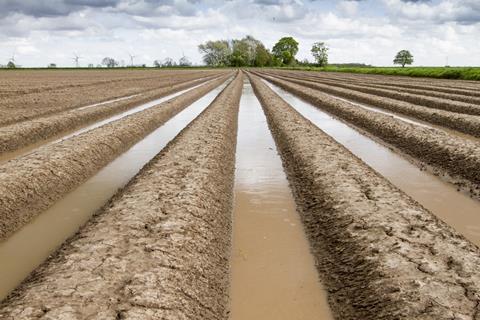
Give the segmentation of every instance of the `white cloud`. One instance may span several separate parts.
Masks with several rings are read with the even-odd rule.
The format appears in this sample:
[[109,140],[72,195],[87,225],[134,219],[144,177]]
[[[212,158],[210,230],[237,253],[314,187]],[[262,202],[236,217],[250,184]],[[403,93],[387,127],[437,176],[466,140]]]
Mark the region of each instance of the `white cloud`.
[[154,59],[163,59],[168,56],[177,59],[184,53],[199,64],[202,60],[196,46],[206,40],[238,38],[250,34],[261,40],[270,48],[282,36],[292,35],[300,42],[299,59],[310,58],[310,45],[316,41],[326,41],[330,48],[330,62],[363,62],[380,65],[391,65],[393,55],[400,49],[411,49],[417,65],[443,65],[447,55],[452,65],[480,65],[480,44],[476,36],[480,33],[480,0],[439,0],[423,1],[385,0],[342,1],[312,0],[138,0],[54,0],[50,2],[0,0],[3,9],[0,15],[0,63],[4,62],[16,51],[18,62],[26,66],[43,66],[53,61],[61,65],[74,65],[71,57],[74,51],[79,53],[85,58],[80,62],[85,65],[89,62],[96,64],[107,54],[128,61],[128,51],[134,51],[137,56],[136,62],[151,64]]

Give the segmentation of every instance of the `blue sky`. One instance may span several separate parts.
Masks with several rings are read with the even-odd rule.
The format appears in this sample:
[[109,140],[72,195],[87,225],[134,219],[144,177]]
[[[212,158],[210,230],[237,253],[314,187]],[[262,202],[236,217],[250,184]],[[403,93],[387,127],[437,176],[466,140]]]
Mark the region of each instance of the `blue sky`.
[[299,59],[312,59],[309,51],[314,41],[325,41],[330,48],[330,62],[362,62],[377,65],[391,65],[394,54],[401,49],[409,49],[414,55],[416,65],[445,65],[447,57],[450,65],[480,65],[480,0],[343,0],[339,1],[317,0],[155,0],[0,0],[0,64],[5,64],[11,56],[15,55],[16,62],[25,66],[44,66],[51,62],[64,66],[74,66],[72,59],[74,52],[81,56],[80,65],[98,64],[104,56],[110,56],[129,64],[129,52],[135,55],[135,63],[152,64],[153,60],[169,58],[179,59],[183,53],[195,63],[201,64],[201,57],[197,49],[198,44],[208,40],[240,38],[249,33],[271,47],[282,36],[294,36],[300,43]]

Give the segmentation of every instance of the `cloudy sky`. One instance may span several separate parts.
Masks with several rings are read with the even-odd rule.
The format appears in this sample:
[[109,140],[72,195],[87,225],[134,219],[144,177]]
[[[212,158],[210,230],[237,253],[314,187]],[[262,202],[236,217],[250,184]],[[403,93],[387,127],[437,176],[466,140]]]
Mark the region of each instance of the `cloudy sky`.
[[5,64],[13,54],[16,62],[24,66],[45,66],[52,61],[62,66],[74,66],[73,53],[81,55],[80,65],[97,64],[107,55],[130,64],[129,52],[135,55],[135,63],[152,64],[153,60],[169,57],[177,59],[184,54],[197,64],[202,63],[197,45],[208,40],[240,38],[250,33],[271,48],[280,37],[289,35],[295,37],[300,43],[299,59],[312,59],[309,51],[313,42],[324,41],[330,48],[330,62],[362,62],[377,65],[391,65],[394,54],[401,49],[409,49],[415,56],[415,65],[445,65],[447,58],[450,65],[480,66],[480,0],[345,0],[339,1],[321,0],[65,0],[0,0],[0,64]]

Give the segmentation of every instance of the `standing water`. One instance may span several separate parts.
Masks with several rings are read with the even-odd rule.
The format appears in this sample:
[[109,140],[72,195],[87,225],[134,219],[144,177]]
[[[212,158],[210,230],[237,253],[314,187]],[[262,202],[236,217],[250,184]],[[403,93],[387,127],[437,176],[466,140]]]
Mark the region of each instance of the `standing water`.
[[13,289],[53,251],[69,237],[77,231],[118,189],[122,187],[149,161],[192,120],[207,107],[227,84],[223,84],[198,100],[151,133],[101,170],[76,189],[67,195],[0,244],[0,301]]
[[475,244],[480,246],[480,201],[473,199],[466,194],[456,190],[456,186],[426,171],[422,171],[416,166],[395,152],[355,130],[351,127],[319,109],[311,104],[304,101],[284,90],[270,83],[265,82],[270,87],[301,114],[334,139],[341,144],[400,189],[418,202]]
[[260,104],[254,94],[250,84],[246,79],[240,104],[238,137],[236,157],[235,201],[233,222],[233,243],[231,264],[231,305],[230,320],[249,320],[253,319],[272,320],[313,320],[318,319],[325,320],[332,319],[326,297],[326,293],[320,282],[303,228],[279,157]]

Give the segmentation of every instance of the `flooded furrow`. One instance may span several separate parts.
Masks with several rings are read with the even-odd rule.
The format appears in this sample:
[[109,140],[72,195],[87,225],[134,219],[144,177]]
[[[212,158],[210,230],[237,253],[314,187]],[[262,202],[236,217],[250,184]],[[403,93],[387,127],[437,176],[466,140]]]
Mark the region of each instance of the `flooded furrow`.
[[81,107],[75,109],[79,110],[83,110],[86,109],[103,105],[111,103],[116,102],[127,100],[132,98],[135,97],[142,95],[140,92],[139,94],[135,94],[117,98],[101,102],[88,105]]
[[465,193],[457,191],[457,187],[426,171],[423,171],[403,157],[381,144],[360,133],[348,125],[284,90],[268,82],[264,82],[300,113],[333,138],[407,194],[474,243],[480,246],[480,202],[471,198]]
[[235,191],[235,200],[233,218],[233,241],[231,265],[231,284],[230,295],[231,301],[230,320],[260,319],[264,320],[297,319],[332,319],[324,288],[319,281],[313,258],[285,175],[274,141],[268,128],[265,116],[248,80],[245,81],[240,106],[236,158]]
[[405,115],[400,114],[363,103],[358,102],[348,99],[331,94],[328,94],[337,99],[360,107],[367,110],[372,111],[390,116],[408,123],[428,128],[441,130],[455,136],[475,142],[480,142],[480,138],[464,133],[458,131],[447,127],[435,124],[419,119]]
[[[69,237],[73,235],[117,190],[122,187],[149,161],[192,120],[200,114],[214,99],[228,83],[228,81],[204,96],[182,111],[143,139],[102,169],[83,184],[67,195],[0,244],[0,301],[25,278],[57,248]],[[150,102],[150,106],[158,104],[158,102]],[[169,96],[161,99],[173,98]],[[180,95],[180,91],[174,95]]]
[[[0,154],[0,164],[4,163],[12,159],[27,155],[39,147],[56,143],[92,130],[135,113],[142,111],[169,100],[174,98],[186,92],[193,90],[198,87],[211,81],[210,79],[209,81],[174,93],[139,105],[138,106],[105,119],[86,126],[80,129],[60,134],[39,142],[31,144],[26,147],[11,152],[7,152]],[[108,103],[114,102],[112,100]],[[88,107],[95,107],[93,105]]]

